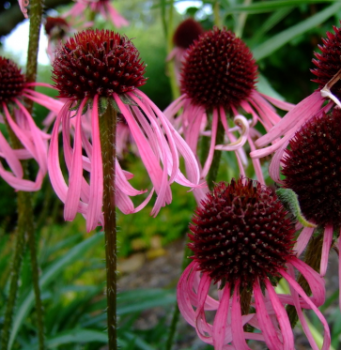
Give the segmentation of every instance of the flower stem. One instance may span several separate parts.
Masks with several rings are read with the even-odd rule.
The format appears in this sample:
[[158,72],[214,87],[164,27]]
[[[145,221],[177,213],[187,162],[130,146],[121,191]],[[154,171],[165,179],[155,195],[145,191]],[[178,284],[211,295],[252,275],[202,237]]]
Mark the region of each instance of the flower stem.
[[222,26],[222,24],[219,11],[220,11],[220,6],[219,1],[215,1],[214,5],[213,6],[214,21],[214,25],[219,28],[223,27]]
[[117,288],[116,278],[117,256],[116,224],[115,185],[116,131],[116,123],[117,115],[116,111],[108,100],[107,109],[100,117],[100,130],[101,148],[103,167],[103,201],[104,221],[105,243],[107,282],[107,319],[109,346],[109,350],[117,350],[117,321],[116,310]]
[[[20,215],[24,215],[23,224],[26,229],[30,251],[31,260],[32,278],[33,285],[35,296],[36,313],[39,344],[39,350],[45,350],[44,339],[44,333],[43,308],[41,298],[41,293],[39,283],[39,266],[37,256],[36,241],[33,218],[33,211],[31,199],[31,194],[26,192],[18,192],[18,199],[19,219],[20,221]],[[27,82],[36,82],[38,59],[40,31],[43,12],[44,0],[30,0],[30,17],[29,40],[26,71],[26,78]],[[28,100],[26,101],[28,113],[32,113],[33,109],[33,101]],[[20,209],[19,201],[21,201],[22,208]],[[27,166],[25,163],[24,166],[27,171]]]
[[[6,308],[3,327],[1,334],[1,349],[7,350],[9,341],[10,330],[12,325],[13,312],[15,305],[19,282],[19,277],[23,254],[25,247],[25,230],[23,226],[18,224],[18,228],[16,234],[16,241],[12,263],[11,270],[11,278],[9,292],[9,296],[6,304]],[[18,196],[18,203],[19,201],[19,193],[23,193],[19,191]]]
[[[316,271],[319,272],[321,259],[322,250],[323,242],[323,234],[318,235],[320,236],[315,237],[311,237],[306,252],[304,261]],[[298,318],[297,312],[295,306],[289,304],[286,308],[292,328],[297,324]],[[297,281],[307,295],[311,295],[311,290],[308,283],[302,274],[299,274]]]

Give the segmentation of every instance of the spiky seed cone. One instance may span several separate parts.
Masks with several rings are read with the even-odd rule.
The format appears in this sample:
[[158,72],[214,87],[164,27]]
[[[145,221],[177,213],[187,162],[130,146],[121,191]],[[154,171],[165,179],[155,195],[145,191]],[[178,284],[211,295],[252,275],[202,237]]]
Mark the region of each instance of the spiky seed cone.
[[290,150],[287,150],[283,162],[283,173],[286,177],[284,181],[285,187],[290,188],[297,193],[302,212],[307,219],[319,225],[333,224],[335,226],[341,226],[341,146],[340,142],[341,136],[341,111],[338,109],[334,109],[332,114],[324,114],[320,117],[315,117],[306,123],[295,135],[290,141]]
[[14,98],[19,96],[25,86],[25,76],[21,73],[21,69],[11,60],[0,56],[0,102],[7,103]]
[[138,51],[132,43],[126,37],[108,30],[87,30],[76,34],[74,38],[69,39],[67,43],[57,52],[56,57],[53,63],[53,79],[61,97],[78,100],[88,97],[93,98],[96,94],[108,97],[115,93],[121,94],[131,91],[140,86],[144,85],[146,79],[143,77],[145,66],[140,60]]
[[[320,48],[321,53],[313,53],[317,59],[313,59],[312,61],[316,67],[310,71],[317,77],[311,81],[319,83],[319,89],[321,89],[327,84],[329,80],[333,78],[336,73],[341,69],[341,29],[333,26],[334,33],[327,32],[327,38],[322,38],[323,45],[318,45],[319,50]],[[334,95],[341,99],[341,81],[338,81],[331,89]]]
[[283,206],[272,189],[250,179],[239,179],[238,181],[232,180],[231,184],[219,183],[203,202],[201,207],[196,210],[189,236],[192,242],[188,245],[194,253],[193,259],[199,263],[201,272],[207,272],[214,281],[221,281],[233,285],[238,279],[243,287],[249,288],[257,278],[273,277],[277,276],[279,268],[283,267],[287,259],[292,253],[292,247],[294,243],[294,224],[288,217],[288,213]]
[[179,24],[173,35],[173,42],[175,46],[180,47],[184,49],[187,49],[204,31],[200,23],[191,18],[188,18]]
[[184,63],[181,82],[181,90],[191,98],[194,104],[202,106],[206,109],[222,107],[227,108],[239,106],[241,102],[249,97],[255,86],[257,72],[257,68],[251,52],[242,40],[236,37],[235,34],[228,30],[216,28],[201,35],[190,47],[187,52],[186,59]]

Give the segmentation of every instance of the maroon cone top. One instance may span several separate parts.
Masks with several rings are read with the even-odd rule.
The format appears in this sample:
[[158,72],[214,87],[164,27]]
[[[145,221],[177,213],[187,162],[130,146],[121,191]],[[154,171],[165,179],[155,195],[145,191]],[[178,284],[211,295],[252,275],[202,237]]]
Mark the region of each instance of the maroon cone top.
[[285,187],[290,188],[297,193],[302,212],[307,219],[319,225],[323,226],[329,224],[336,226],[341,226],[341,146],[340,142],[341,136],[341,111],[335,108],[331,114],[324,114],[320,117],[315,117],[307,122],[295,135],[290,141],[290,150],[287,150],[283,162],[284,166],[282,172],[287,177],[284,181]]
[[45,31],[48,36],[52,35],[56,36],[61,39],[65,36],[66,32],[70,29],[70,25],[68,23],[64,18],[60,17],[46,17],[44,28],[45,28]]
[[191,18],[188,18],[179,24],[173,35],[173,42],[176,46],[181,48],[186,49],[203,33],[204,33],[204,29],[202,27],[200,23]]
[[53,78],[56,87],[59,91],[59,97],[67,98],[77,100],[87,97],[93,98],[96,94],[108,97],[115,93],[122,94],[133,90],[138,87],[144,85],[146,80],[143,76],[146,67],[139,57],[139,52],[132,43],[126,37],[108,30],[87,30],[78,33],[60,48],[53,63]]
[[182,92],[188,95],[196,105],[202,106],[206,109],[222,107],[227,108],[233,106],[237,107],[244,100],[248,98],[255,87],[257,72],[257,68],[251,52],[242,40],[236,37],[234,33],[225,29],[214,28],[213,30],[204,33],[190,47],[187,52],[186,59],[183,66],[181,85]]
[[213,193],[209,194],[196,211],[190,228],[191,232],[189,236],[192,241],[188,246],[194,253],[193,259],[199,263],[201,272],[207,272],[215,282],[228,283],[234,285],[235,281],[240,281],[242,287],[250,287],[257,278],[263,279],[267,276],[273,277],[278,275],[278,270],[284,266],[286,261],[292,254],[295,230],[293,222],[288,217],[288,213],[283,206],[272,189],[250,179],[243,178],[236,181],[232,180],[231,185],[221,182],[214,188]]
[[[317,59],[312,60],[314,64],[317,68],[312,69],[311,72],[317,77],[311,81],[319,83],[319,89],[321,89],[327,84],[329,80],[333,78],[336,73],[341,69],[341,29],[333,26],[334,33],[327,32],[327,38],[322,39],[323,45],[319,45],[318,47],[322,53],[316,53],[314,54]],[[332,93],[339,99],[341,99],[341,81],[339,80],[331,89]]]
[[16,97],[20,95],[22,91],[25,87],[25,76],[21,73],[21,69],[11,60],[0,56],[0,103],[4,102],[6,104],[11,100]]

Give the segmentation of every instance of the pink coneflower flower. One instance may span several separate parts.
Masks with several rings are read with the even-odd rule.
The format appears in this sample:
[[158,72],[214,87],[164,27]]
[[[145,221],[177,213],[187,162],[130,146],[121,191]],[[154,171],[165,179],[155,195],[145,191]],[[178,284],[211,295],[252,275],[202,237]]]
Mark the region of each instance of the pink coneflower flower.
[[[201,174],[203,178],[207,175],[211,165],[215,149],[235,151],[237,156],[241,174],[244,174],[244,168],[242,163],[247,159],[242,147],[248,141],[253,151],[254,147],[252,138],[257,132],[253,127],[259,120],[267,131],[281,119],[268,101],[279,107],[288,110],[291,105],[268,97],[257,92],[255,88],[257,68],[251,52],[241,39],[237,38],[231,31],[216,28],[201,35],[186,52],[181,83],[182,95],[166,109],[165,113],[171,120],[183,108],[181,114],[174,119],[174,123],[184,135],[185,139],[195,153],[200,135],[211,136],[211,142],[208,155]],[[224,145],[216,145],[217,128],[220,122],[224,129],[225,135]],[[263,183],[263,176],[259,162],[257,159],[254,163],[255,170],[259,180]],[[240,108],[253,116],[253,120],[247,120],[238,109]],[[228,116],[235,117],[235,127],[231,128],[228,121]],[[237,137],[234,133],[240,134]]]
[[87,8],[90,8],[93,12],[101,14],[105,20],[111,20],[115,27],[120,28],[120,27],[129,25],[129,22],[122,16],[118,12],[111,4],[109,0],[75,0],[77,3],[73,6],[71,10],[64,15],[75,17],[82,15]]
[[[28,191],[35,191],[40,189],[44,177],[47,169],[47,141],[49,136],[40,130],[36,125],[32,117],[25,107],[24,99],[30,99],[42,105],[56,113],[60,110],[62,103],[33,90],[32,87],[40,85],[50,86],[46,84],[32,83],[27,83],[24,76],[21,71],[13,61],[0,56],[0,122],[8,125],[22,144],[22,148],[18,149],[13,149],[5,138],[4,134],[0,132],[0,157],[7,161],[8,170],[0,162],[0,176],[14,188],[17,190]],[[24,159],[29,159],[34,158],[39,168],[35,181],[24,179],[24,172],[20,161]]]
[[66,19],[65,15],[60,17],[46,17],[44,26],[48,41],[47,53],[51,61],[55,60],[54,59],[54,55],[59,45],[64,42],[77,32],[78,30],[87,28],[92,26],[94,22],[86,22],[80,15],[77,17],[73,17],[70,19]]
[[[197,186],[199,179],[199,170],[194,156],[185,142],[174,129],[168,120],[152,101],[137,88],[147,81],[143,76],[145,66],[139,57],[139,53],[133,44],[125,37],[111,31],[99,30],[86,30],[75,35],[59,51],[53,64],[53,78],[59,91],[59,97],[65,98],[66,102],[54,125],[48,159],[48,168],[51,181],[58,196],[65,204],[64,216],[66,220],[72,220],[78,211],[85,215],[87,220],[87,230],[91,230],[102,222],[103,173],[99,125],[101,111],[110,103],[126,122],[153,186],[147,198],[136,209],[130,198],[144,192],[133,188],[128,181],[133,175],[123,170],[116,158],[116,205],[124,214],[133,213],[143,208],[150,199],[155,190],[157,197],[152,213],[156,215],[162,206],[171,202],[170,184],[175,181],[186,186]],[[62,123],[63,142],[66,165],[69,172],[69,185],[65,181],[59,164],[58,143],[58,135],[60,123]],[[183,155],[190,182],[179,169],[179,153]],[[84,113],[91,113],[91,128],[90,133],[87,122],[83,125]],[[73,126],[73,146],[70,142],[70,127]],[[89,174],[90,180],[86,182]]]
[[[189,236],[192,241],[189,246],[194,253],[193,261],[186,269],[180,279],[177,289],[177,295],[180,311],[188,323],[195,327],[199,337],[205,342],[214,346],[216,350],[228,349],[249,350],[246,339],[264,341],[270,350],[294,350],[294,337],[285,307],[288,304],[294,305],[303,328],[313,349],[318,349],[303,314],[302,308],[313,310],[324,326],[324,341],[322,349],[327,350],[330,345],[330,334],[327,322],[317,307],[324,302],[325,294],[323,279],[310,267],[293,255],[293,248],[295,231],[293,222],[288,218],[288,214],[274,192],[270,188],[243,177],[237,181],[232,180],[231,184],[219,183],[203,201],[202,206],[197,209],[190,228],[191,232]],[[309,298],[296,281],[294,267],[304,276],[313,292],[313,297]],[[277,295],[274,288],[279,278],[284,278],[288,283],[291,293]],[[209,323],[206,317],[206,311],[215,313],[213,322]],[[244,330],[248,324],[259,331],[255,334]],[[210,296],[215,285],[218,298]]]
[[174,47],[167,57],[167,61],[174,60],[174,66],[175,74],[178,84],[180,84],[181,76],[180,74],[184,60],[184,56],[186,51],[190,46],[204,31],[200,23],[191,18],[188,18],[179,24],[175,31],[173,35],[173,41]]
[[[310,221],[323,228],[324,232],[321,262],[320,267],[320,274],[324,276],[327,269],[329,251],[334,243],[333,236],[334,230],[340,230],[341,222],[341,149],[340,141],[341,131],[341,109],[334,109],[331,114],[324,114],[313,118],[306,123],[295,135],[289,142],[290,150],[286,150],[283,159],[283,168],[282,173],[286,176],[283,181],[284,187],[292,189],[297,195],[303,215]],[[314,231],[314,228],[304,228],[300,234],[297,246],[297,254],[300,254],[304,249]],[[341,240],[339,238],[338,247],[341,252]],[[338,233],[335,238],[339,237]]]
[[[269,168],[270,176],[277,182],[281,183],[280,176],[280,167],[283,156],[290,140],[294,135],[307,121],[313,117],[327,112],[336,105],[341,108],[340,97],[341,99],[341,88],[340,77],[341,63],[340,59],[341,51],[340,47],[341,43],[341,28],[333,27],[335,33],[331,33],[327,32],[327,39],[322,39],[323,46],[319,45],[320,53],[314,53],[317,59],[313,59],[315,67],[311,72],[317,77],[313,81],[319,84],[319,88],[309,96],[296,105],[290,112],[265,135],[255,142],[256,146],[263,147],[270,143],[273,145],[251,152],[251,157],[258,158],[266,156],[270,154],[275,153]],[[324,105],[326,97],[329,101]]]

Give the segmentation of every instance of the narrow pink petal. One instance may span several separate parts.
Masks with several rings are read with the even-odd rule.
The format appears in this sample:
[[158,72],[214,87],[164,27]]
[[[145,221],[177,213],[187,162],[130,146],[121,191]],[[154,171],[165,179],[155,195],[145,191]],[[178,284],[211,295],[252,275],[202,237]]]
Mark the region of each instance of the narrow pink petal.
[[272,322],[265,305],[262,291],[260,287],[258,278],[254,284],[254,292],[256,311],[258,321],[267,346],[268,346],[270,350],[282,350],[283,346],[278,338],[276,330]]
[[328,225],[325,227],[324,234],[323,243],[321,260],[320,265],[320,273],[322,277],[325,276],[327,270],[329,254],[333,238],[333,225]]
[[[177,172],[179,168],[179,158],[176,146],[174,139],[173,133],[177,133],[176,132],[171,125],[168,120],[165,116],[151,100],[145,94],[138,90],[134,92],[141,98],[143,103],[139,98],[133,94],[129,92],[129,96],[133,99],[149,118],[155,120],[154,112],[158,118],[159,123],[161,124],[164,130],[167,137],[168,144],[172,155],[171,157],[172,161],[172,170],[170,174],[169,182],[172,183]],[[168,163],[165,158],[166,154],[165,155],[163,161],[165,163],[165,167],[168,171],[166,163]],[[163,149],[161,150],[166,153],[167,148]],[[173,134],[170,129],[170,128],[172,128]]]
[[296,243],[294,247],[295,253],[296,251],[296,256],[299,257],[302,253],[306,247],[311,237],[313,232],[314,232],[315,228],[311,227],[304,227],[297,239]]
[[109,14],[114,25],[118,28],[122,27],[123,26],[128,26],[129,24],[129,22],[121,15],[118,12],[109,2],[107,7],[106,5],[104,9],[106,11],[104,12],[109,12]]
[[252,94],[250,99],[252,104],[258,109],[259,113],[263,119],[264,120],[268,120],[271,125],[274,125],[278,123],[281,119],[281,118],[276,112],[274,108],[264,99],[260,93],[255,90],[254,90]]
[[175,116],[175,115],[183,106],[185,102],[186,95],[181,95],[181,96],[172,102],[164,111],[164,115],[169,119],[170,119]]
[[208,337],[211,338],[212,336],[212,326],[207,323],[205,313],[205,307],[206,301],[211,283],[211,279],[206,272],[204,273],[201,278],[198,289],[198,306],[196,312],[196,318],[195,327],[198,335],[200,339],[206,342]]
[[[257,179],[260,183],[265,185],[265,182],[261,166],[260,161],[261,160],[257,159],[251,158],[252,161]],[[250,146],[251,151],[255,151],[255,146],[253,141],[251,137],[249,135],[248,140],[248,142]]]
[[296,257],[291,257],[290,262],[305,278],[308,283],[310,288],[312,292],[312,296],[311,298],[315,305],[320,306],[325,302],[325,282],[322,276],[312,268],[306,264]]
[[[95,228],[98,223],[98,218],[102,211],[103,189],[103,170],[101,148],[99,125],[98,106],[98,95],[96,94],[93,100],[92,113],[91,117],[92,123],[92,158],[91,162],[90,185],[90,194],[89,199],[88,212],[86,218],[86,224],[88,232]],[[112,184],[113,186],[116,184]]]
[[18,0],[21,11],[26,19],[27,17],[28,19],[27,8],[29,4],[29,0]]
[[4,169],[0,161],[0,176],[12,187],[16,190],[23,191],[31,192],[39,190],[41,187],[42,181],[44,177],[44,176],[41,171],[38,172],[35,183],[29,180],[28,180],[16,177],[10,172]]
[[139,195],[146,192],[146,190],[136,190],[127,180],[127,175],[126,177],[127,172],[123,171],[117,159],[116,160],[115,164],[116,168],[116,172],[115,181],[116,187],[120,188],[122,192],[129,196],[134,196]]
[[203,169],[201,175],[202,178],[205,178],[209,171],[212,163],[215,147],[216,138],[218,123],[218,110],[214,108],[213,113],[212,126],[212,130],[211,141],[207,158]]
[[86,103],[86,98],[81,103],[78,109],[76,116],[76,127],[74,139],[74,144],[72,157],[71,166],[69,173],[69,189],[66,196],[64,210],[64,218],[68,221],[72,221],[76,216],[80,199],[82,184],[82,147],[81,128],[81,124],[82,112],[84,107]]
[[19,128],[12,118],[7,108],[8,107],[4,107],[6,118],[11,128],[18,138],[22,144],[31,154],[33,158],[37,158],[36,152],[34,146],[29,137],[27,131],[25,132]]
[[61,109],[63,106],[63,102],[60,101],[38,92],[30,89],[25,89],[23,92],[23,96],[24,96],[45,107],[49,110],[57,114],[58,114]]
[[192,290],[192,285],[188,283],[188,280],[193,271],[195,265],[194,261],[187,266],[187,267],[183,272],[179,280],[177,287],[177,298],[179,309],[182,315],[185,319],[191,326],[195,327],[195,312],[192,306],[188,292],[188,291]]
[[279,324],[282,335],[283,343],[283,350],[295,350],[293,333],[287,313],[283,305],[280,301],[271,283],[268,279],[265,279],[266,290],[269,294],[270,300],[276,315],[277,320]]
[[213,338],[213,342],[215,350],[222,350],[224,346],[225,335],[227,326],[230,300],[230,290],[231,292],[230,286],[226,283],[219,305],[219,306],[214,319],[212,336]]
[[34,154],[35,154],[35,158],[43,172],[46,173],[47,169],[47,146],[46,142],[44,142],[42,138],[42,134],[40,130],[36,125],[32,117],[27,110],[20,102],[18,99],[15,100],[20,109],[23,113],[28,124],[31,135],[30,135],[32,140],[35,151]]
[[270,96],[260,93],[261,96],[265,99],[272,103],[275,106],[283,110],[288,111],[292,110],[295,106],[296,105],[283,101],[279,100]]
[[[306,294],[300,285],[283,269],[278,272],[280,272],[282,276],[286,279],[289,284],[292,294],[295,298],[295,303],[296,309],[304,331],[310,343],[311,347],[315,350],[319,350],[318,346],[312,336],[309,328],[304,317],[300,304],[297,297],[295,295],[299,294],[301,297],[310,307],[315,313],[321,322],[324,328],[324,338],[323,345],[321,350],[329,350],[331,343],[331,339],[330,332],[328,324],[326,320],[320,311],[316,306],[310,299]],[[288,263],[288,268],[294,273],[292,268]],[[296,262],[299,259],[295,258]]]
[[14,151],[10,146],[7,141],[4,137],[2,133],[0,131],[0,148],[10,168],[18,179],[23,177],[23,170],[21,164],[16,155]]
[[302,119],[302,116],[306,116],[305,120],[309,119],[316,114],[323,104],[324,100],[321,96],[319,91],[315,91],[315,92],[303,100],[294,108],[286,114],[286,116],[278,123],[265,135],[256,141],[256,147],[262,147],[284,134],[289,130],[293,128],[297,122]]
[[48,170],[51,183],[53,188],[57,195],[61,200],[63,202],[65,202],[66,197],[68,189],[60,167],[59,160],[58,133],[59,135],[59,125],[62,119],[67,118],[69,109],[71,106],[72,102],[70,102],[65,104],[65,105],[57,116],[52,133],[48,155]]
[[141,158],[145,166],[153,184],[158,195],[157,199],[152,212],[154,216],[165,203],[169,203],[169,198],[171,198],[171,194],[167,179],[167,168],[161,169],[159,164],[147,141],[138,126],[134,118],[131,114],[128,109],[120,99],[118,95],[114,94],[114,98],[121,112],[125,117],[131,131],[133,137],[137,145]]
[[231,327],[233,340],[232,343],[236,349],[241,350],[251,350],[247,344],[245,340],[243,325],[243,321],[241,312],[240,295],[240,283],[236,283],[233,293],[232,307],[231,312],[232,318]]

